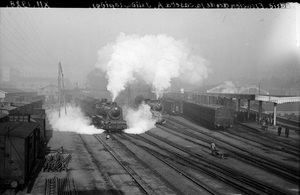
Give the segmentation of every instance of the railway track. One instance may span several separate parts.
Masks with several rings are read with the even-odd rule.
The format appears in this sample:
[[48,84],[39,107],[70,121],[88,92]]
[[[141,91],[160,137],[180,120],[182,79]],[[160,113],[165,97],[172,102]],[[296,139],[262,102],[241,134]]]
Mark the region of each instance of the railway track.
[[[142,140],[162,150],[166,151],[174,157],[167,156],[173,161],[182,164],[188,165],[189,167],[218,179],[231,186],[241,191],[246,194],[263,194],[261,193],[270,194],[288,194],[288,192],[286,191],[270,185],[264,182],[258,181],[257,180],[227,167],[225,167],[221,164],[212,161],[205,158],[200,155],[196,154],[181,146],[169,140],[154,135],[150,135],[150,136],[179,150],[187,154],[190,157],[184,156],[184,157],[179,154],[156,143],[144,137],[137,135],[138,136],[126,135],[133,140]],[[147,150],[155,153],[157,152],[149,148]],[[136,144],[141,147],[146,147],[140,145],[134,141],[132,141]]]
[[[239,129],[236,129],[241,133],[237,134],[235,129],[236,127],[231,128],[228,132],[239,137],[264,145],[271,148],[279,150],[299,156],[298,155],[300,154],[299,143],[294,140],[290,140],[282,139],[282,137],[278,137],[275,135],[269,134],[265,132],[262,132],[258,130],[240,123],[237,124],[237,125]],[[190,125],[185,124],[182,122],[177,120],[172,117],[168,117],[168,119],[176,123],[186,125],[192,128],[195,128]],[[242,135],[247,133],[247,136]],[[292,143],[292,142],[296,142],[297,143]],[[275,145],[276,147],[273,146]]]
[[278,123],[282,123],[284,125],[288,125],[293,127],[298,130],[294,130],[299,132],[300,130],[300,121],[298,120],[299,121],[295,120],[291,120],[283,117],[277,117],[277,121]]
[[[246,129],[247,131],[242,132],[247,134],[247,137],[240,134],[237,135],[239,136],[249,140],[256,142],[258,142],[258,140],[254,138],[257,138],[257,134],[260,134],[265,136],[260,136],[260,139],[264,141],[259,143],[263,144],[268,143],[272,143],[267,145],[276,145],[284,149],[284,151],[288,152],[289,151],[295,151],[295,155],[299,155],[300,151],[299,147],[299,143],[295,144],[291,144],[291,143],[287,141],[282,139],[278,139],[278,137],[266,134],[242,124],[239,124],[241,130],[242,129]],[[229,132],[235,135],[237,134],[233,131],[231,131]],[[251,138],[249,137],[250,135],[251,137]],[[274,141],[275,140],[277,141]]]
[[139,176],[128,164],[124,163],[123,162],[123,161],[119,155],[107,144],[105,143],[99,135],[94,135],[94,136],[104,147],[114,158],[124,169],[133,179],[140,188],[145,194],[158,194]]
[[282,137],[278,137],[275,135],[273,135],[259,131],[260,130],[255,129],[243,124],[244,123],[239,123],[239,130],[245,130],[242,132],[246,133],[252,137],[257,137],[257,134],[264,135],[259,137],[265,142],[269,142],[273,144],[276,144],[282,147],[283,148],[287,148],[287,149],[296,151],[299,153],[300,153],[299,144],[298,142],[293,144],[291,142],[293,141],[291,140],[282,139]]
[[[274,167],[264,162],[260,159],[254,158],[250,155],[248,155],[236,152],[229,149],[225,147],[218,147],[222,149],[222,150],[229,151],[232,156],[237,159],[243,162],[254,165],[254,166],[262,168],[265,170],[267,170],[271,173],[275,174],[282,177],[282,178],[287,179],[293,182],[297,181],[298,178],[292,175],[281,170],[280,167]],[[190,132],[185,131],[185,132],[179,130],[174,128],[169,128],[171,127],[166,128],[165,126],[160,126],[161,129],[169,133],[179,137],[192,143],[198,145],[202,146],[200,147],[205,147],[209,149],[210,140],[204,138]],[[203,141],[208,144],[204,145],[197,142],[190,138],[192,138],[197,139]]]
[[[298,181],[299,181],[299,171],[295,168],[284,165],[283,164],[278,162],[273,162],[275,161],[264,156],[259,155],[242,148],[230,143],[226,142],[220,138],[216,137],[204,132],[202,132],[193,127],[176,120],[172,119],[169,119],[173,124],[183,126],[183,127],[195,132],[202,134],[210,138],[217,140],[222,143],[226,144],[241,151],[248,153],[250,155],[243,155],[239,153],[234,153],[237,155],[241,155],[250,162],[254,163],[269,170],[273,172],[274,171],[279,175],[293,182]],[[185,134],[189,134],[194,137],[208,143],[210,142],[209,139],[206,139],[195,134],[190,132],[186,132]]]
[[261,191],[262,192],[273,194],[282,194],[287,193],[282,190],[263,182],[257,180],[242,173],[225,166],[219,163],[218,163],[208,160],[200,155],[197,154],[191,151],[187,148],[183,148],[183,147],[173,142],[161,137],[152,134],[149,136],[151,136],[169,145],[173,146],[173,147],[182,151],[197,159],[197,163],[202,162],[200,163],[205,162],[203,165],[209,166],[213,169],[217,170],[225,175],[242,182],[250,187],[252,187]]
[[83,138],[81,134],[78,134],[78,135],[82,142],[84,147],[91,157],[92,160],[95,165],[100,173],[101,173],[106,184],[106,186],[108,189],[112,189],[116,190],[116,193],[120,195],[122,194],[117,190],[117,188],[111,179],[109,175],[101,166],[98,162],[96,158],[94,156],[91,150],[86,142]]
[[246,143],[255,147],[259,147],[259,146],[256,145],[250,142],[253,142],[263,146],[259,148],[264,149],[265,149],[265,147],[278,151],[284,152],[295,156],[299,156],[300,152],[299,153],[298,149],[286,149],[286,148],[281,146],[277,146],[273,144],[266,144],[269,142],[263,142],[253,139],[249,138],[249,137],[238,134],[235,133],[231,131],[229,132],[223,132],[219,131],[218,133],[222,134],[228,137],[230,137],[237,140],[242,141]]
[[78,195],[78,193],[75,186],[74,180],[69,178],[61,178],[56,177],[52,178],[49,178],[45,180],[45,195]]
[[125,147],[127,147],[118,139],[126,139],[135,145],[142,148],[152,155],[153,156],[164,163],[166,165],[174,170],[179,174],[183,176],[201,188],[202,188],[208,192],[209,194],[216,195],[221,195],[221,193],[220,193],[213,188],[212,188],[204,183],[198,179],[187,173],[183,170],[177,167],[170,160],[166,160],[169,158],[155,151],[141,145],[131,140],[129,135],[112,135],[112,137]]

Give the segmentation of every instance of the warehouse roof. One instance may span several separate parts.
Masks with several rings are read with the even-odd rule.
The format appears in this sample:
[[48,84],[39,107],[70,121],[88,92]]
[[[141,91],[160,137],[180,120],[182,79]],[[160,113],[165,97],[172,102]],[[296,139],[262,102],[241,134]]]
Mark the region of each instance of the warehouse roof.
[[35,128],[39,127],[39,125],[38,123],[30,122],[3,122],[5,123],[0,123],[0,136],[8,135],[12,137],[26,138],[27,137],[32,133]]

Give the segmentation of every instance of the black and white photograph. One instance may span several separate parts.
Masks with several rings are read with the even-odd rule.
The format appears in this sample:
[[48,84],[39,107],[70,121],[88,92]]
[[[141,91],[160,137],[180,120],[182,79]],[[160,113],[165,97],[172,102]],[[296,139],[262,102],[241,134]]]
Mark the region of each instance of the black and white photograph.
[[112,4],[106,3],[92,4],[87,7],[51,7],[50,3],[38,1],[31,5],[26,1],[10,1],[9,5],[0,7],[0,194],[9,195],[31,194],[36,195],[138,195],[142,194],[227,195],[295,195],[299,194],[300,166],[300,3],[280,4],[271,8],[263,8],[258,3],[256,8],[239,8],[215,4],[213,8],[188,7],[180,8],[180,4],[159,4],[157,8],[147,4],[126,6],[116,2]]

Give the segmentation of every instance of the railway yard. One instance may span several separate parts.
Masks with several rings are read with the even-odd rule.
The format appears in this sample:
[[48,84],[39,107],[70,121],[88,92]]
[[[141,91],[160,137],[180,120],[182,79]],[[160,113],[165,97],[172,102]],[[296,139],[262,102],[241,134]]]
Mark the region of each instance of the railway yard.
[[[46,192],[54,194],[158,194],[299,194],[299,135],[288,138],[281,137],[274,139],[272,134],[250,129],[241,125],[237,125],[227,130],[212,131],[179,116],[166,116],[166,123],[139,135],[120,133],[110,134],[110,138],[106,139],[106,133],[90,135],[80,134],[69,132],[54,132],[48,146],[51,150],[56,150],[58,146],[63,146],[63,153],[71,154],[72,158],[66,170],[59,172],[40,172],[31,191],[32,194],[42,194]],[[72,185],[58,187],[58,182],[45,186],[45,181],[54,177],[61,178],[68,178]],[[213,156],[210,149],[211,142],[215,143],[218,150],[223,155]]]
[[[300,195],[300,61],[299,54],[300,44],[299,5],[295,3],[280,4],[272,3],[259,3],[258,8],[268,7],[277,8],[272,10],[258,9],[221,9],[217,10],[177,9],[164,8],[180,8],[173,3],[130,3],[106,2],[99,4],[90,1],[89,8],[113,8],[100,10],[82,9],[58,9],[61,5],[51,2],[45,6],[39,1],[32,7],[52,7],[47,11],[36,9],[22,9],[31,5],[19,6],[19,2],[10,1],[9,5],[1,8],[0,27],[1,56],[0,65],[0,195],[138,195],[142,194],[223,195]],[[197,7],[238,8],[242,4],[224,5],[207,3],[194,5],[185,2],[184,8]],[[253,2],[245,7],[251,8],[258,6]],[[148,9],[136,10],[127,8],[144,8]],[[16,6],[20,9],[9,9]]]
[[[170,97],[153,101],[147,100],[149,113],[154,125],[143,132],[129,134],[126,130],[131,128],[128,119],[123,116],[122,107],[115,102],[111,102],[106,99],[88,98],[84,101],[78,100],[78,104],[85,112],[85,116],[90,117],[94,132],[86,132],[86,126],[77,127],[83,123],[77,123],[80,118],[68,118],[66,113],[53,112],[63,127],[56,126],[49,111],[45,112],[42,100],[34,101],[28,104],[17,105],[2,118],[0,135],[2,152],[1,159],[1,186],[7,189],[2,194],[44,194],[48,195],[81,194],[220,194],[299,194],[300,161],[299,156],[300,151],[299,147],[300,135],[297,121],[280,119],[279,125],[265,124],[269,115],[262,113],[250,111],[250,103],[246,112],[240,111],[234,107],[238,101],[234,102],[223,97],[212,97],[208,94],[194,95],[192,100],[190,94],[173,94],[174,100]],[[68,113],[72,116],[77,111],[68,108]],[[279,134],[279,127],[284,129],[284,135]],[[256,120],[258,115],[260,122]]]

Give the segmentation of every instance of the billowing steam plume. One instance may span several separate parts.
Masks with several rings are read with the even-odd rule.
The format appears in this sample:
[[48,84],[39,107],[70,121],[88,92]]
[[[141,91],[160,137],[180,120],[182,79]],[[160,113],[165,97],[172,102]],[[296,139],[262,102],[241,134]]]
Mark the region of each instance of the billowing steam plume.
[[141,104],[137,110],[135,110],[130,108],[126,109],[125,120],[127,121],[128,129],[125,130],[126,133],[137,134],[143,133],[155,127],[155,123],[156,123],[155,119],[152,118],[152,114],[150,111],[150,106],[146,104]]
[[127,84],[132,82],[137,79],[143,79],[148,84],[152,86],[156,93],[157,97],[161,96],[164,90],[170,87],[172,78],[179,78],[186,82],[193,84],[201,82],[205,78],[207,77],[208,71],[205,60],[201,57],[192,55],[190,50],[184,41],[176,40],[172,37],[165,35],[147,35],[143,36],[133,35],[126,35],[122,32],[115,42],[107,45],[98,51],[98,61],[96,66],[106,73],[108,80],[107,88],[112,94],[113,101],[123,89],[124,90]]
[[51,127],[52,125],[53,130],[60,131],[69,131],[84,134],[98,134],[103,132],[103,130],[102,129],[98,129],[90,124],[90,120],[86,117],[84,115],[79,107],[68,105],[67,108],[67,114],[65,114],[64,109],[61,109],[61,114],[60,118],[59,115],[58,110],[47,110],[47,116],[49,120]]

